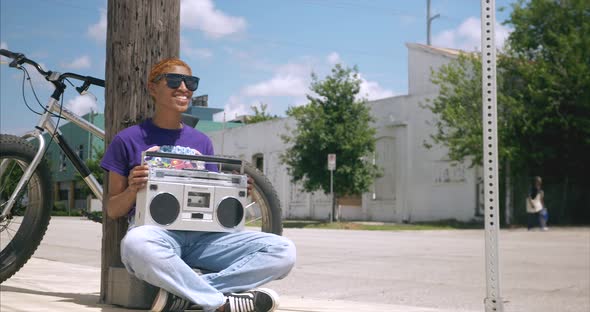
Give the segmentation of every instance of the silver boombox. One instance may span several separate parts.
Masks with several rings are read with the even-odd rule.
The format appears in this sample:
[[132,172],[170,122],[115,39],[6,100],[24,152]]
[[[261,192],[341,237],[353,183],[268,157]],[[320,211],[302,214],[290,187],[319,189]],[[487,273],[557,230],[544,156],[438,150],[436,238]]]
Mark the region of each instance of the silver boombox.
[[[156,225],[172,230],[204,231],[213,232],[230,232],[241,231],[244,227],[245,211],[247,196],[247,176],[243,174],[243,164],[241,160],[214,156],[194,155],[186,155],[156,152],[143,152],[142,157],[142,164],[149,164],[148,185],[137,193],[136,202],[135,225]],[[196,166],[197,162],[240,164],[241,168],[240,174],[231,174],[205,171]],[[153,160],[157,160],[155,166]]]

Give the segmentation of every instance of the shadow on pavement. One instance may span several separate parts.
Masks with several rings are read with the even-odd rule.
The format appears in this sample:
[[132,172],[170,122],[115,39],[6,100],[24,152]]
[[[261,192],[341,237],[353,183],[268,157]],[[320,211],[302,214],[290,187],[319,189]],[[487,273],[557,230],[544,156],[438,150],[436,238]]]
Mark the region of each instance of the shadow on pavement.
[[100,293],[74,293],[52,292],[47,292],[23,288],[0,285],[0,293],[5,294],[8,292],[30,295],[46,296],[51,297],[55,297],[55,302],[64,302],[98,309],[103,312],[112,312],[135,311],[139,310],[131,310],[99,303],[100,297]]

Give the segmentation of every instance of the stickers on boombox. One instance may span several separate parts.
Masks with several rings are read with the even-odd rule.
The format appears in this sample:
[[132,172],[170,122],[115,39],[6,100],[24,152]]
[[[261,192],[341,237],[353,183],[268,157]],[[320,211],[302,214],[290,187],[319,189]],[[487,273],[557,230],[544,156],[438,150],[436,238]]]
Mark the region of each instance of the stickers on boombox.
[[[245,211],[247,196],[247,176],[243,174],[243,165],[241,160],[213,156],[176,154],[157,152],[143,152],[142,157],[143,163],[149,165],[149,170],[147,186],[137,193],[136,202],[135,225],[156,225],[171,230],[201,231],[214,232],[233,232],[244,229]],[[225,163],[238,164],[242,166],[239,174],[233,174],[214,172],[204,170],[204,162],[221,164]]]

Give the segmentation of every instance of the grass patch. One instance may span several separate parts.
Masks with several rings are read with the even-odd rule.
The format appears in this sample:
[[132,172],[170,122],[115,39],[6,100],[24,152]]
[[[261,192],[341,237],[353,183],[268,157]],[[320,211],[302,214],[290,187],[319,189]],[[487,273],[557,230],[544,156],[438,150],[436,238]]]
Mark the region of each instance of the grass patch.
[[395,231],[412,230],[439,230],[462,229],[483,229],[483,223],[473,222],[460,222],[456,220],[446,220],[434,222],[425,222],[405,224],[401,223],[365,222],[352,222],[348,221],[344,222],[333,222],[305,220],[283,220],[283,228],[304,228],[327,229],[363,230]]
[[80,210],[76,209],[72,209],[71,211],[63,210],[52,210],[51,215],[54,216],[82,216]]

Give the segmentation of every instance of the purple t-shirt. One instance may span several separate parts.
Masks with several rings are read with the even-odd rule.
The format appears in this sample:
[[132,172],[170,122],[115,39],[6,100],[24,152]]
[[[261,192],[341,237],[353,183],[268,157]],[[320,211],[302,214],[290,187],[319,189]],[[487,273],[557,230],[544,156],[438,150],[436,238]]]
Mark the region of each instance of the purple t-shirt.
[[[117,173],[123,176],[128,176],[131,169],[136,166],[141,164],[141,153],[154,146],[181,146],[194,149],[205,155],[214,155],[213,146],[209,137],[197,130],[186,125],[181,129],[166,129],[160,128],[153,124],[152,119],[148,119],[138,125],[132,126],[121,131],[116,135],[108,147],[100,164],[103,169]],[[216,164],[209,163],[204,166],[208,171],[219,171]]]

